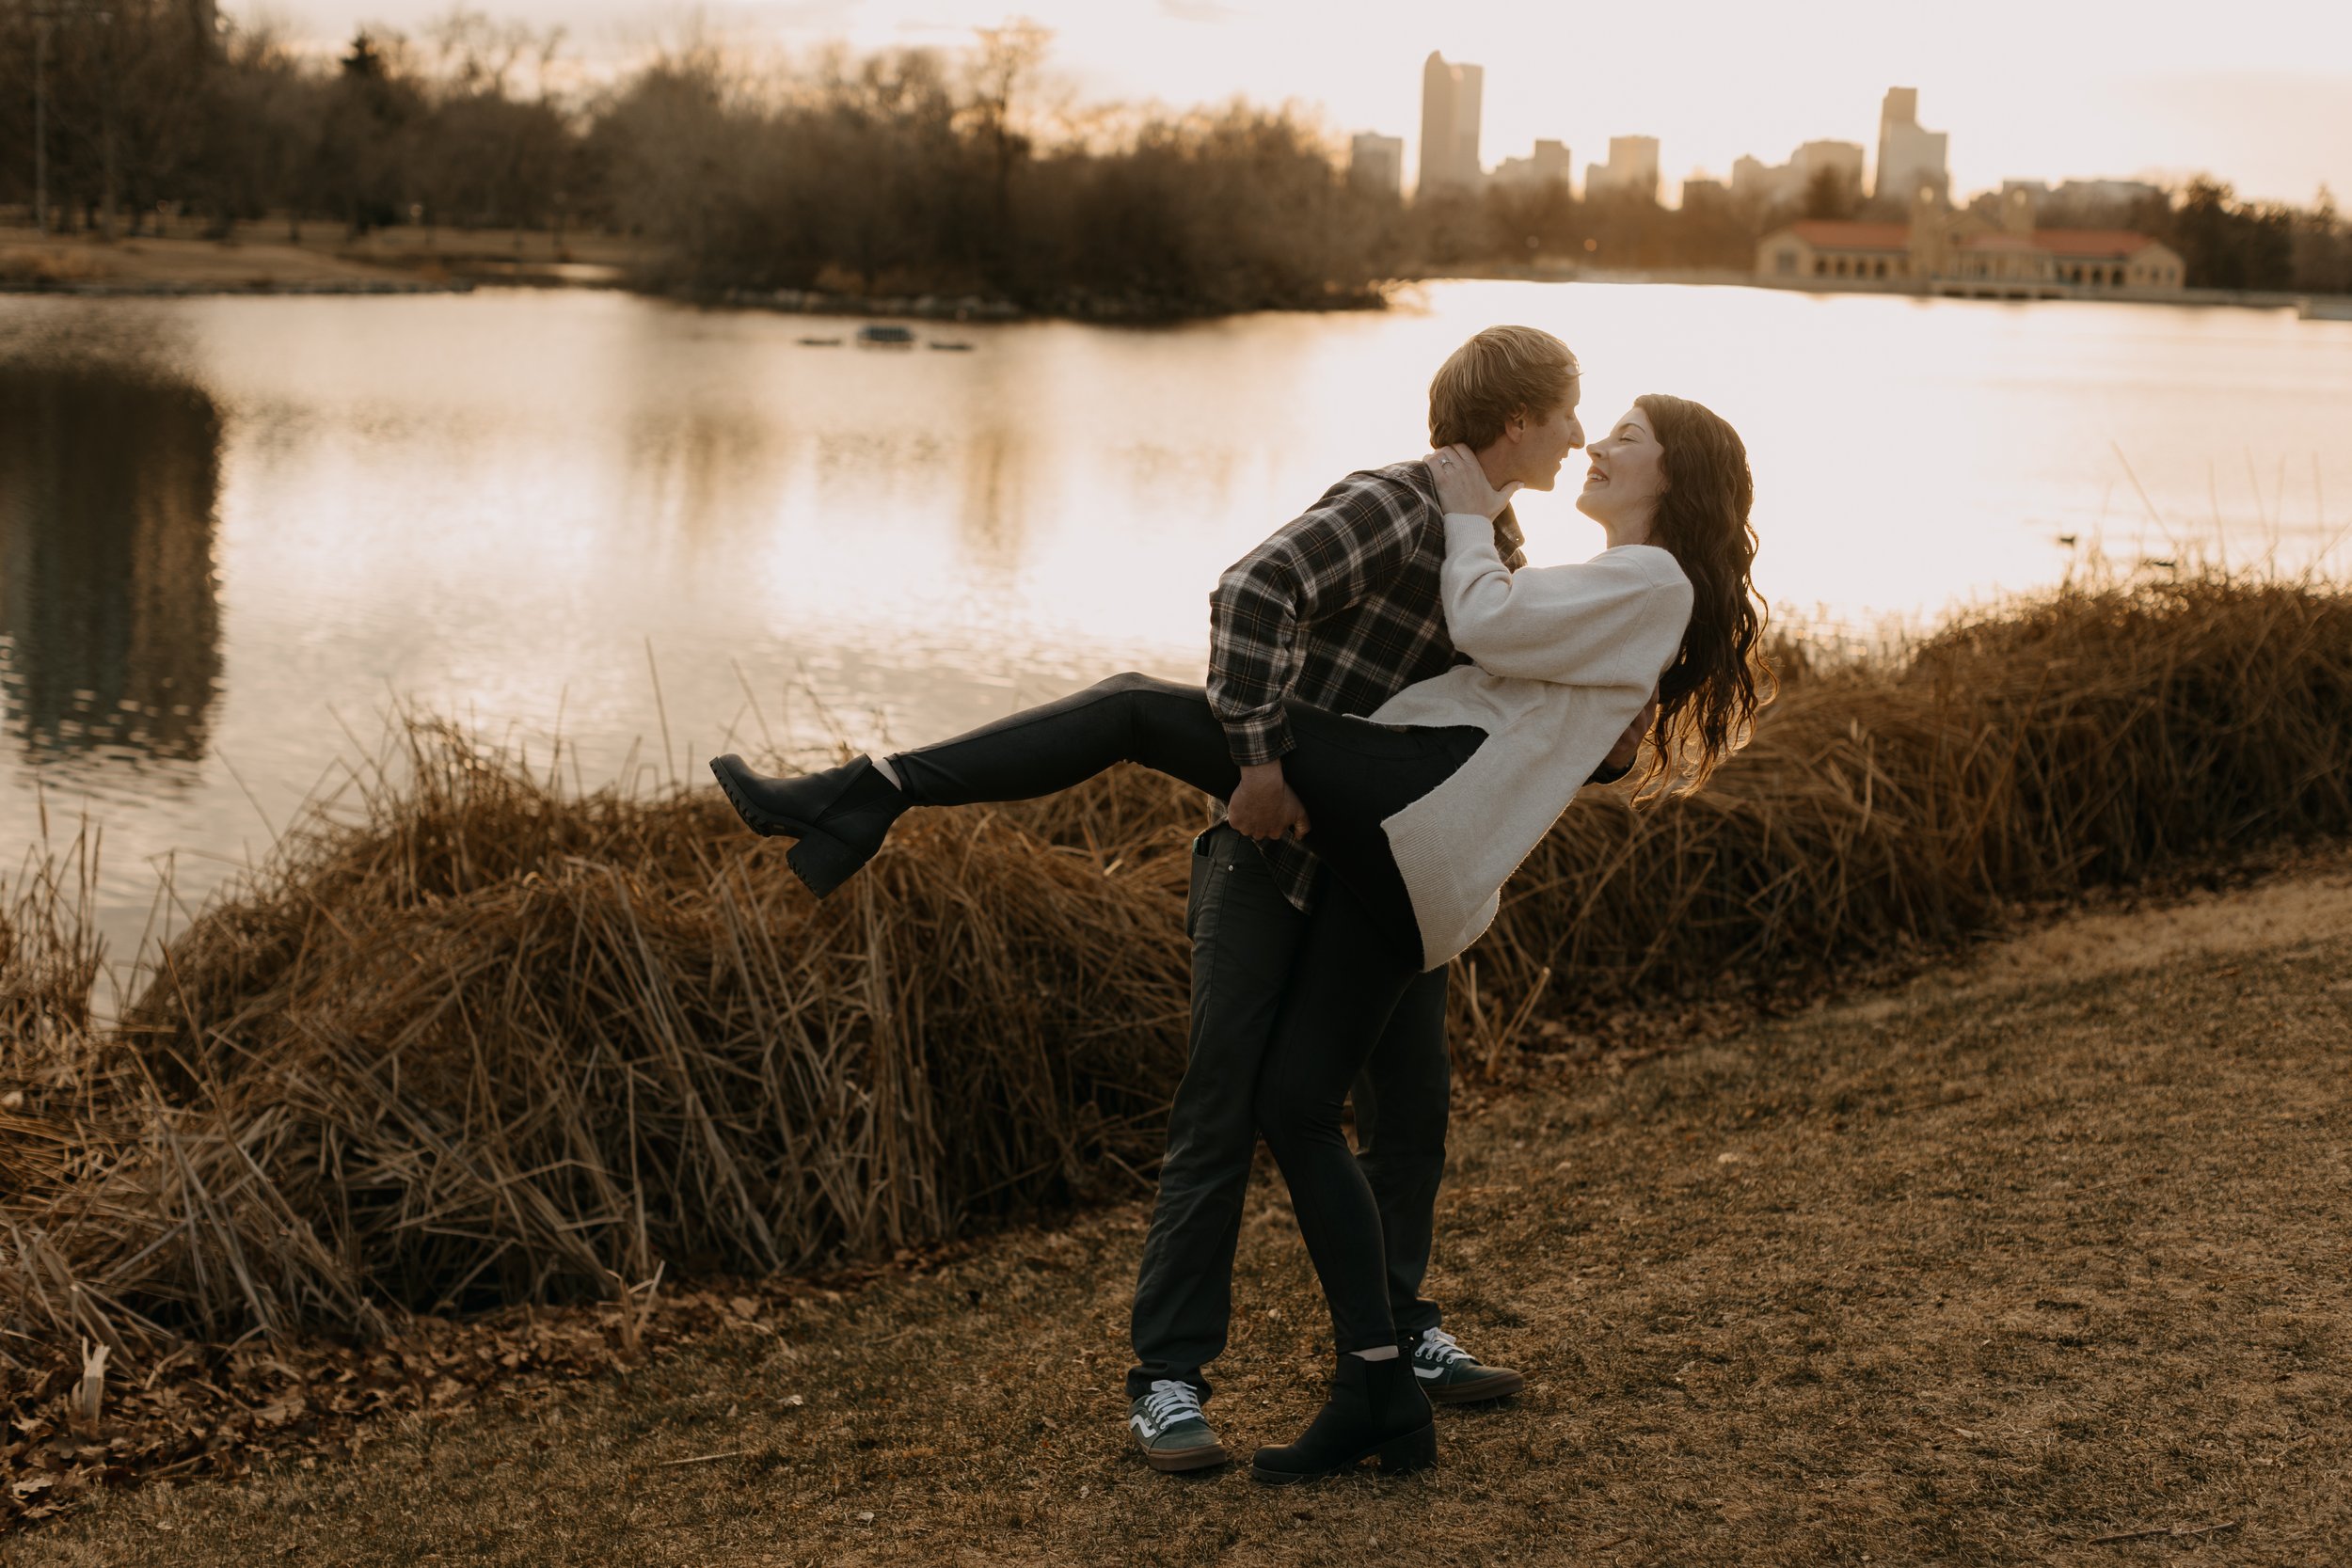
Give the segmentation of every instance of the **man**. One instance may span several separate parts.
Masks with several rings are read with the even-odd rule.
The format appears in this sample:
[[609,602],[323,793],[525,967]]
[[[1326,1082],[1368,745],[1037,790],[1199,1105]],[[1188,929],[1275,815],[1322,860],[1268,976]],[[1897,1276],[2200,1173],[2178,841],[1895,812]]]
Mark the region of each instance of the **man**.
[[[1282,756],[1292,748],[1282,705],[1291,700],[1361,716],[1402,689],[1462,660],[1448,638],[1438,595],[1445,535],[1435,483],[1421,459],[1351,474],[1225,573],[1213,594],[1208,692],[1242,776],[1224,820],[1196,841],[1186,926],[1194,949],[1189,1066],[1171,1107],[1167,1154],[1135,1296],[1131,1327],[1137,1362],[1127,1377],[1131,1433],[1152,1468],[1179,1472],[1221,1464],[1229,1457],[1201,1410],[1212,1390],[1203,1370],[1225,1347],[1231,1307],[1231,1275],[1256,1137],[1251,1091],[1317,893],[1322,868],[1307,847],[1309,811],[1283,781]],[[1502,1399],[1525,1386],[1519,1372],[1481,1364],[1442,1329],[1440,1308],[1422,1296],[1443,1163],[1450,1065],[1445,1038],[1446,971],[1423,974],[1401,1004],[1354,1089],[1359,1157],[1380,1211],[1399,1347],[1434,1402],[1463,1403]],[[1491,484],[1551,490],[1565,455],[1581,446],[1579,364],[1558,339],[1530,327],[1500,326],[1477,334],[1444,362],[1429,388],[1431,445],[1471,448]],[[1513,571],[1525,564],[1518,521],[1508,508],[1495,520],[1497,550]],[[1640,744],[1640,724],[1612,752],[1597,781],[1622,777]]]

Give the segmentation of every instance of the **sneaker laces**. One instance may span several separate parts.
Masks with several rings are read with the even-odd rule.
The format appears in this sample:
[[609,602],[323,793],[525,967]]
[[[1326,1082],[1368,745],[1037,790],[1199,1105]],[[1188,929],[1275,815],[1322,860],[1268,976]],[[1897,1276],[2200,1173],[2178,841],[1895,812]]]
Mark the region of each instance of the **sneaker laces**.
[[1179,1380],[1160,1380],[1152,1383],[1152,1390],[1145,1402],[1145,1414],[1157,1430],[1164,1430],[1181,1420],[1204,1418],[1198,1390],[1189,1383]]
[[1432,1361],[1441,1366],[1450,1366],[1457,1361],[1476,1364],[1476,1358],[1461,1348],[1451,1334],[1441,1328],[1425,1329],[1414,1353],[1416,1357]]

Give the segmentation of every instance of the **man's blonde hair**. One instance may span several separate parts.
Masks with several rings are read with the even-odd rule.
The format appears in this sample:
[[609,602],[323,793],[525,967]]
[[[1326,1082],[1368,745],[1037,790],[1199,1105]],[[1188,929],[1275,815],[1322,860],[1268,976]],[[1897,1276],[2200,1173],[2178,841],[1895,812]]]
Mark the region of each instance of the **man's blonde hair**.
[[1506,421],[1515,414],[1541,418],[1566,404],[1571,383],[1581,373],[1575,356],[1559,338],[1528,326],[1503,325],[1482,330],[1455,350],[1437,372],[1429,391],[1429,430],[1433,448],[1459,443],[1480,451],[1502,437]]

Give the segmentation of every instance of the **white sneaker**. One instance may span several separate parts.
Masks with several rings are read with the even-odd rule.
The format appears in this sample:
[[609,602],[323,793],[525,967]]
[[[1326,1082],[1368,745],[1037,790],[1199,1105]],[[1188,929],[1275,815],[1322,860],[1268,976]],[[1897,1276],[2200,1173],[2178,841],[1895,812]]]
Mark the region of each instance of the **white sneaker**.
[[1152,1385],[1150,1393],[1132,1402],[1128,1424],[1147,1463],[1156,1471],[1182,1472],[1225,1464],[1230,1456],[1203,1417],[1199,1392],[1191,1384],[1179,1380],[1158,1380]]
[[1454,1404],[1486,1402],[1513,1396],[1524,1391],[1527,1380],[1518,1370],[1484,1365],[1458,1345],[1453,1336],[1440,1328],[1430,1328],[1416,1336],[1400,1336],[1400,1343],[1425,1395],[1433,1403]]

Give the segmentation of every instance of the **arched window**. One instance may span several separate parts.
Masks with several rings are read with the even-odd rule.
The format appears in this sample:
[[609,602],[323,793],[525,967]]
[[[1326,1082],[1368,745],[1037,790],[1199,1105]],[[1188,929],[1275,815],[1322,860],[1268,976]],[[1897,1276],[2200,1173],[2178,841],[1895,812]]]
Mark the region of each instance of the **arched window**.
[[1827,258],[1816,257],[1814,266],[1814,270],[1817,276],[1824,276],[1828,273],[1829,265]]

